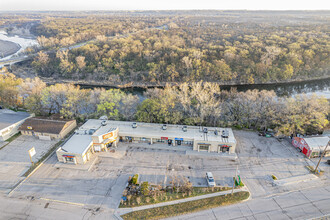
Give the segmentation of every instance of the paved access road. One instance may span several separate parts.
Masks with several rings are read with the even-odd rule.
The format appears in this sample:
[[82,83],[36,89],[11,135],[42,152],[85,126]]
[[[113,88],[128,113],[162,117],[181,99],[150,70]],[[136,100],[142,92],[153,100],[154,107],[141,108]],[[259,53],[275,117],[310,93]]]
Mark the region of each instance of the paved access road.
[[234,205],[216,208],[186,215],[170,218],[168,219],[175,219],[179,220],[188,219],[207,219],[211,220],[215,219],[219,219],[223,220],[228,219],[254,219],[252,220],[260,219],[264,220],[265,219],[310,219],[326,215],[330,215],[330,186],[319,188],[315,187],[294,192],[289,192],[264,198],[252,199],[246,202]]

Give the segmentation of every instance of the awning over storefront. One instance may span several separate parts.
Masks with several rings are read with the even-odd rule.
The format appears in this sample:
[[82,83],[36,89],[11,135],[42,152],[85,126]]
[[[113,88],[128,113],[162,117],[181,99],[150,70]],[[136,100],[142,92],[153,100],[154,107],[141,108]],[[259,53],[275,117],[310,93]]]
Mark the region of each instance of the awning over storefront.
[[70,158],[74,158],[76,156],[70,155],[61,155],[64,157]]

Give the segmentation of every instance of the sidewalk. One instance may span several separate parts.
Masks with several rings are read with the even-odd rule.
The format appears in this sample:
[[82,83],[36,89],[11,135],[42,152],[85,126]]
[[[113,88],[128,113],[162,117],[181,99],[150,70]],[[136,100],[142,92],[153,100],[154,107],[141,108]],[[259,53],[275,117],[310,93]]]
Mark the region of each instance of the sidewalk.
[[[226,190],[228,191],[223,191],[199,196],[191,197],[188,198],[175,200],[166,202],[148,205],[135,207],[129,208],[120,208],[115,211],[115,214],[117,217],[130,212],[159,207],[177,204],[191,201],[203,199],[213,197],[227,194],[231,194],[232,190]],[[246,187],[244,187],[240,189],[234,189],[234,192],[248,191]]]
[[230,154],[225,153],[209,152],[199,152],[195,150],[192,149],[192,146],[183,146],[185,145],[177,146],[168,146],[165,144],[157,144],[157,143],[149,145],[150,144],[144,143],[131,143],[130,142],[129,147],[137,147],[147,149],[151,149],[169,151],[180,152],[190,156],[199,156],[218,157],[222,157],[234,159],[236,160],[237,159],[237,155],[236,153]]
[[297,183],[310,181],[319,178],[316,175],[312,174],[306,174],[308,175],[295,176],[278,180],[274,180],[274,183],[279,186],[282,186],[291,184],[295,184]]
[[225,153],[209,152],[200,152],[193,150],[187,150],[186,153],[186,155],[191,155],[202,156],[221,157],[230,158],[236,160],[237,158],[237,154],[235,153],[231,154]]
[[185,151],[189,149],[192,147],[184,146],[169,146],[165,144],[160,144],[154,143],[156,144],[139,143],[131,143],[127,146],[132,147],[137,147],[147,149],[163,150],[172,151],[176,151],[187,152]]
[[90,160],[88,161],[84,164],[79,164],[65,163],[57,161],[56,164],[53,165],[53,167],[58,168],[70,169],[70,170],[74,169],[75,170],[87,171],[91,170],[91,169],[94,165],[98,159],[98,155],[94,154],[92,154]]

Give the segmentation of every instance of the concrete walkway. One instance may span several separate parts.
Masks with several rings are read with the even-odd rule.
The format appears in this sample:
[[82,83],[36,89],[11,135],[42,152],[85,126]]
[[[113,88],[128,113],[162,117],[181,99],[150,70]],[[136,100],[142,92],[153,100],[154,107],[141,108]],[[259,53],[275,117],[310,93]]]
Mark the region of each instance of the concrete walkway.
[[[132,212],[141,210],[148,209],[165,206],[177,204],[191,201],[203,199],[213,197],[227,194],[231,194],[232,190],[226,190],[228,191],[224,191],[213,193],[207,194],[199,196],[190,197],[188,198],[175,200],[166,202],[148,205],[135,207],[129,208],[120,208],[115,211],[115,214],[117,217],[124,214]],[[240,189],[234,189],[234,192],[248,191],[246,187],[244,187]]]
[[237,154],[235,153],[230,154],[226,153],[219,152],[221,153],[213,152],[201,152],[200,150],[200,152],[193,150],[187,150],[186,153],[186,155],[191,155],[202,156],[217,157],[221,157],[230,158],[234,160],[238,159],[237,158]]
[[195,150],[192,149],[192,146],[183,146],[185,145],[177,146],[168,146],[165,144],[159,144],[155,143],[150,145],[146,143],[143,144],[139,143],[130,143],[129,146],[132,147],[137,147],[147,149],[161,150],[168,151],[172,151],[181,152],[187,155],[194,156],[200,156],[219,157],[223,157],[230,158],[235,160],[237,159],[237,155],[236,153],[230,154],[226,153],[208,152],[199,152]]
[[279,185],[277,186],[282,186],[292,184],[296,184],[301,182],[305,182],[317,179],[318,177],[316,175],[312,174],[306,174],[308,175],[295,176],[278,180],[274,180],[274,184]]

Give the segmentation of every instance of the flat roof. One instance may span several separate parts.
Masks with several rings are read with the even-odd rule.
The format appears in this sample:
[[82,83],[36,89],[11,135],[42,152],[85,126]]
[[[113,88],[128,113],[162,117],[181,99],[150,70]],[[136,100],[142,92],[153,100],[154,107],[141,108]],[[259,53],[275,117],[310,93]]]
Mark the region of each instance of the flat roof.
[[26,112],[15,112],[10,110],[4,109],[5,110],[0,110],[0,130],[2,130],[20,121],[29,117],[30,117],[30,114]]
[[[193,140],[201,142],[213,141],[217,142],[228,143],[237,143],[231,128],[205,127],[200,128],[199,126],[187,126],[187,130],[185,133],[182,129],[184,125],[175,125],[167,124],[167,130],[162,130],[162,124],[150,123],[137,122],[137,128],[133,128],[132,125],[135,122],[120,121],[116,121],[106,120],[107,125],[104,127],[105,131],[108,127],[119,127],[119,136],[130,136],[151,138],[155,138],[166,137],[174,139],[175,138],[180,138],[188,140]],[[102,120],[95,119],[91,119],[87,121],[90,124],[101,125]],[[221,134],[223,130],[228,130],[228,138],[222,138]],[[201,132],[202,128],[207,128],[208,132],[206,136],[202,131]],[[213,134],[216,129],[218,131],[218,135]],[[97,130],[94,135],[101,132]]]
[[86,130],[93,129],[97,130],[99,127],[100,129],[101,123],[102,120],[97,120],[98,122],[96,123],[94,119],[90,119],[86,121],[83,125],[78,128],[80,130]]
[[305,142],[307,143],[310,148],[311,149],[318,148],[322,149],[325,148],[328,143],[330,139],[329,137],[321,136],[317,137],[304,138]]
[[[94,136],[98,136],[108,133],[117,129],[117,127],[112,124],[111,121],[107,121],[106,125],[105,126],[101,126],[93,135]],[[100,121],[105,121],[103,120],[102,120]]]
[[70,153],[79,154],[84,154],[88,149],[92,143],[92,139],[91,135],[87,135],[75,134],[61,147],[63,151]]

